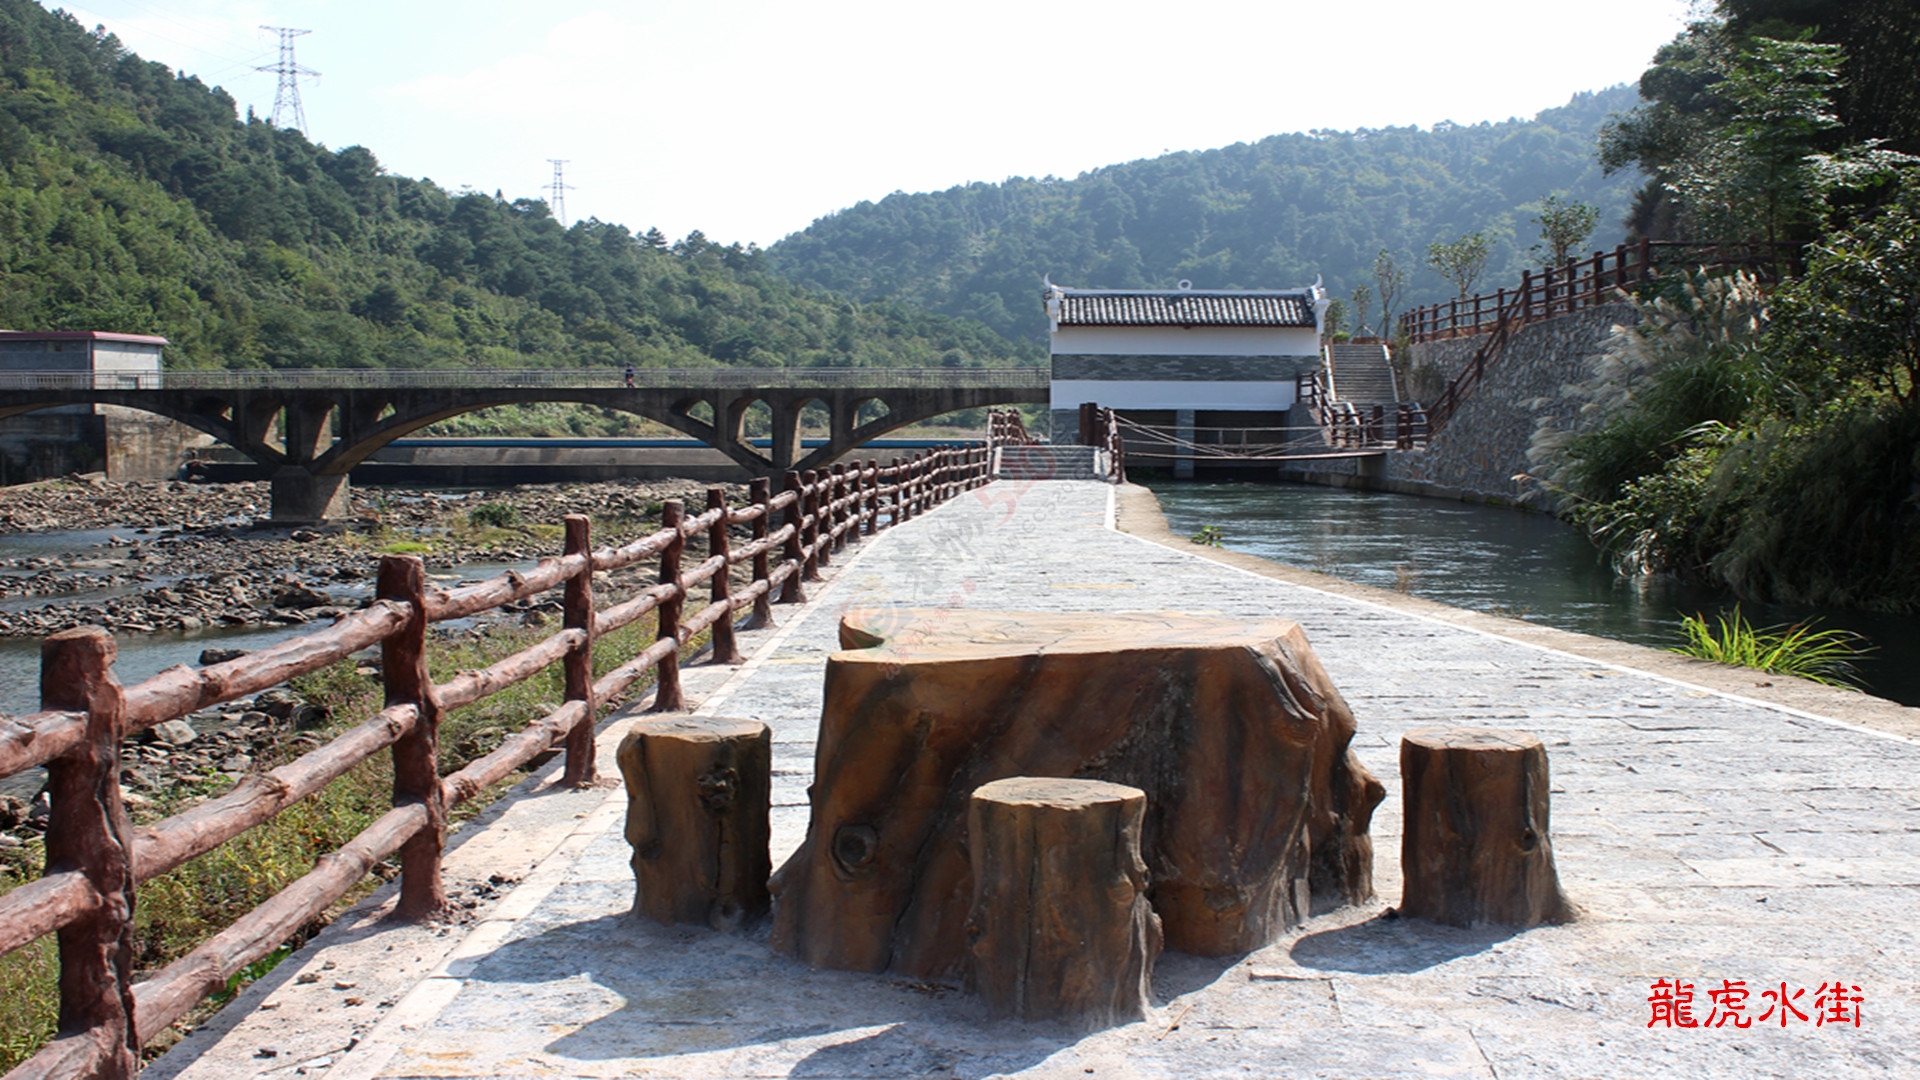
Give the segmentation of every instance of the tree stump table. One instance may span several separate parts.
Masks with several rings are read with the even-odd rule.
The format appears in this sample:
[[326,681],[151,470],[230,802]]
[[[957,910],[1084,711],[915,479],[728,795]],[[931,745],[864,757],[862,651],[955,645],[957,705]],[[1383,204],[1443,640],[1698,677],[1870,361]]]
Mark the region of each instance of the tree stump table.
[[1558,884],[1550,840],[1548,760],[1543,746],[1535,736],[1519,731],[1470,728],[1425,728],[1408,733],[1400,744],[1405,820],[1402,853],[1405,886],[1399,913],[1457,926],[1490,923],[1521,928],[1567,920],[1572,912]]
[[1348,752],[1354,720],[1296,624],[1282,620],[1250,622],[1164,613],[1071,614],[884,609],[850,612],[841,623],[842,651],[829,658],[807,838],[774,878],[773,945],[813,966],[941,979],[963,975],[970,959],[963,927],[974,887],[968,845],[969,797],[983,784],[1014,776],[1097,779],[1137,787],[1146,793],[1142,841],[1152,905],[1163,921],[1167,948],[1203,955],[1229,955],[1260,948],[1309,915],[1312,896],[1331,906],[1371,895],[1370,814],[1385,790]]
[[625,837],[635,850],[631,862],[637,880],[633,912],[666,923],[692,923],[733,930],[768,911],[771,736],[766,724],[736,719],[679,716],[641,721],[622,740],[616,756],[629,795]]
[[968,808],[973,893],[967,928],[972,958],[969,986],[984,996],[993,1015],[1032,1021],[1059,1020],[1098,1029],[1143,1018],[1150,1004],[1152,967],[1161,947],[1161,926],[1146,897],[1147,867],[1139,852],[1146,797],[1140,789],[1101,781],[1018,777],[993,781],[974,790]]

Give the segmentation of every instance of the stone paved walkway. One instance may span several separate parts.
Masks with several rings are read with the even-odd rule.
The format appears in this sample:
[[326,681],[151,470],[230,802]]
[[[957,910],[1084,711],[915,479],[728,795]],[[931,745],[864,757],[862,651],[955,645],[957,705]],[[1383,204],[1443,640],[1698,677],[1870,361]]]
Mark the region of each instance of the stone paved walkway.
[[[776,732],[775,864],[800,840],[824,667],[842,610],[887,605],[1057,611],[1165,610],[1297,619],[1358,718],[1357,752],[1390,792],[1375,816],[1377,904],[1325,914],[1257,954],[1221,961],[1166,954],[1156,973],[1157,1011],[1146,1021],[1082,1038],[1053,1029],[986,1023],[977,1002],[952,988],[806,968],[769,952],[764,933],[733,937],[633,922],[620,792],[584,793],[572,832],[437,969],[345,1053],[310,1062],[304,1073],[337,1077],[1242,1077],[1920,1077],[1920,744],[1486,633],[1383,605],[1259,576],[1111,530],[1112,490],[1095,482],[999,483],[864,544],[804,609],[776,609],[787,620],[739,671],[709,670],[702,712],[764,720]],[[1584,913],[1576,923],[1520,933],[1465,931],[1382,917],[1400,891],[1397,741],[1406,729],[1443,722],[1524,728],[1548,744],[1553,778],[1553,838],[1563,886]],[[1705,1020],[1722,979],[1746,982],[1751,1028],[1649,1029],[1649,985],[1663,977],[1694,984],[1694,1018]],[[1861,988],[1860,1026],[1757,1019],[1781,988],[1810,1019],[1821,987],[1837,982]],[[288,1058],[203,1069],[174,1055],[166,1076],[295,1075]]]

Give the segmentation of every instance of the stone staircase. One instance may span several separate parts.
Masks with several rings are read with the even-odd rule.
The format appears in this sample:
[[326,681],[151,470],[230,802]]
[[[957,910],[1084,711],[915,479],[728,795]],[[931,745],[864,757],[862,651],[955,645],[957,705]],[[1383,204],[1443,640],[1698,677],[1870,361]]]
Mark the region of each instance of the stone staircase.
[[1357,405],[1392,404],[1400,401],[1387,346],[1378,344],[1335,344],[1329,346],[1327,359],[1329,368],[1332,399]]
[[995,476],[1003,480],[1108,480],[1106,455],[1095,447],[1059,444],[1035,444],[1031,445],[1010,445],[998,448]]

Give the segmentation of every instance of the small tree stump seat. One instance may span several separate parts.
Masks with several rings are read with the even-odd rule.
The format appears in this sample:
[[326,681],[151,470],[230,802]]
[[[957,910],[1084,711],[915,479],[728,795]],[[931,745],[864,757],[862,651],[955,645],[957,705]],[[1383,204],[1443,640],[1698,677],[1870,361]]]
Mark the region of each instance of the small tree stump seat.
[[993,1015],[1032,1021],[1060,1020],[1090,1029],[1144,1018],[1150,1004],[1152,969],[1162,944],[1161,925],[1147,898],[1147,869],[1139,847],[1147,795],[1138,788],[1092,780],[1016,777],[991,782],[976,789],[970,799],[969,828],[973,891],[967,929],[971,945],[970,987],[984,996]]
[[764,915],[769,908],[771,747],[770,729],[760,722],[710,717],[678,716],[640,721],[622,740],[616,756],[629,795],[625,836],[633,848],[632,865],[637,880],[633,912],[667,924],[690,923],[731,930]]
[[1402,851],[1405,886],[1399,913],[1457,926],[1489,923],[1523,928],[1568,920],[1572,910],[1560,890],[1550,842],[1548,760],[1540,740],[1520,731],[1476,728],[1426,728],[1407,733],[1400,746],[1405,822]]

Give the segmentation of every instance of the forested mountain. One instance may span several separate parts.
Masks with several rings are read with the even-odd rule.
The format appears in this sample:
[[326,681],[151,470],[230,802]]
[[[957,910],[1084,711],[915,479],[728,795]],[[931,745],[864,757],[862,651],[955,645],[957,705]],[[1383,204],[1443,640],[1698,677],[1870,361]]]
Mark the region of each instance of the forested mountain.
[[767,270],[758,249],[715,245],[696,233],[677,243],[592,219],[563,229],[542,202],[445,191],[433,183],[384,174],[373,152],[357,146],[336,152],[237,112],[229,94],[130,54],[114,39],[27,0],[0,0],[0,326],[27,329],[90,329],[164,334],[174,342],[168,361],[177,366],[754,365],[992,365],[1039,361],[1037,346],[1009,343],[985,328],[890,302],[856,303],[799,288]]
[[1044,273],[1060,284],[1097,287],[1170,287],[1185,277],[1201,288],[1301,286],[1322,274],[1335,297],[1371,282],[1375,255],[1387,248],[1408,271],[1406,295],[1395,309],[1452,296],[1452,289],[1419,262],[1428,244],[1483,230],[1496,240],[1485,280],[1503,282],[1530,265],[1538,232],[1532,206],[1549,193],[1599,207],[1601,224],[1593,244],[1614,245],[1638,179],[1625,173],[1605,177],[1594,159],[1595,135],[1608,114],[1635,106],[1634,89],[1624,86],[1582,95],[1529,121],[1281,135],[1205,152],[1179,153],[1102,168],[1069,180],[1019,178],[865,202],[819,220],[767,250],[772,265],[798,282],[864,299],[901,298],[947,314],[976,318],[1004,334],[1038,341],[1045,329],[1038,294]]

